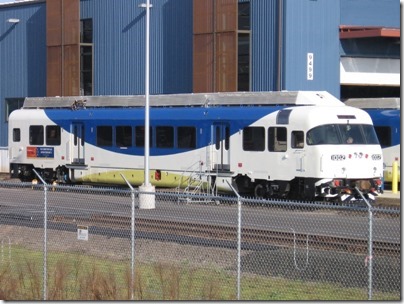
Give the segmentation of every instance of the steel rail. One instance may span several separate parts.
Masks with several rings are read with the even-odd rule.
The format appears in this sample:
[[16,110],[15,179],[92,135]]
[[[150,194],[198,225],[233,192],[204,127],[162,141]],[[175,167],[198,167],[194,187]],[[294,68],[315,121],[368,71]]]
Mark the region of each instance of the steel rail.
[[[367,239],[315,234],[296,233],[292,231],[283,231],[259,228],[242,227],[242,241],[252,245],[293,247],[295,245],[305,247],[307,241],[311,249],[322,250],[328,250],[358,254],[366,254],[368,245]],[[135,218],[136,233],[145,232],[151,232],[163,235],[168,234],[186,237],[192,237],[218,241],[235,241],[237,238],[237,231],[236,226],[207,224],[191,222],[141,218]],[[117,229],[129,229],[131,224],[131,218],[126,216],[104,215],[92,215],[87,218],[78,219],[73,216],[55,215],[49,220],[55,222],[72,223],[96,227],[105,227]],[[375,255],[380,255],[399,256],[401,253],[401,247],[400,243],[389,242],[385,241],[373,241],[373,249]]]

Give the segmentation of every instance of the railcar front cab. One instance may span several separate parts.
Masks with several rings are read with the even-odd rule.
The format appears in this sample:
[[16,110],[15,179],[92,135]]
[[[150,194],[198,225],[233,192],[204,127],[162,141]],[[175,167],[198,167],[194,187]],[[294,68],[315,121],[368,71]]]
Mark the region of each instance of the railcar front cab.
[[52,182],[56,180],[63,180],[68,183],[68,172],[63,166],[57,166],[55,170],[55,159],[58,155],[58,149],[61,145],[61,127],[56,125],[43,125],[39,123],[32,124],[27,126],[23,123],[21,124],[13,125],[11,131],[10,135],[12,139],[9,149],[10,160],[10,177],[14,178],[18,178],[23,181],[31,181],[38,178],[32,169],[35,169],[45,181]]
[[378,170],[374,162],[381,162],[382,158],[382,154],[374,150],[367,149],[370,145],[379,146],[379,141],[372,125],[360,124],[349,124],[349,120],[346,124],[330,124],[318,126],[308,131],[306,137],[306,142],[309,146],[326,149],[327,144],[332,146],[333,151],[328,160],[325,159],[321,165],[335,168],[333,164],[338,163],[341,170],[339,175],[331,179],[321,179],[315,183],[316,195],[327,199],[337,198],[341,201],[352,201],[362,198],[356,189],[359,189],[366,198],[373,201],[382,191],[382,182],[381,177],[377,176],[370,178],[354,178],[358,170],[366,172],[367,170],[370,175]]

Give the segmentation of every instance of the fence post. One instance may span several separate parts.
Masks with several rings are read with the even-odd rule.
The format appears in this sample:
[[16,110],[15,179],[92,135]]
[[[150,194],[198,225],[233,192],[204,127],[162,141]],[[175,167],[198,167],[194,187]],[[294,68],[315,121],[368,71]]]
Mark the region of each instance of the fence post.
[[43,249],[44,253],[43,262],[43,300],[46,301],[47,299],[47,192],[48,188],[46,183],[35,169],[33,169],[34,172],[44,185],[44,240]]
[[372,300],[372,284],[373,276],[372,278],[373,258],[373,216],[372,207],[368,201],[363,195],[361,191],[356,187],[355,187],[357,192],[359,193],[362,198],[366,203],[368,208],[368,215],[369,213],[368,224],[369,231],[368,240],[368,254],[366,257],[365,261],[368,265],[368,300]]
[[[10,264],[11,261],[11,240],[9,236],[5,236],[8,238],[8,258]],[[3,247],[4,239],[1,239],[1,263],[5,262],[4,261],[4,249]]]
[[399,161],[395,160],[392,165],[392,193],[398,193],[398,162]]
[[134,292],[135,272],[135,190],[129,182],[124,176],[125,175],[121,174],[122,178],[124,179],[128,186],[131,190],[131,203],[132,201],[131,208],[131,300],[134,300]]
[[241,272],[241,202],[241,197],[231,184],[226,180],[227,183],[235,194],[237,195],[238,205],[238,223],[237,228],[238,226],[237,237],[237,300],[240,300],[240,292]]

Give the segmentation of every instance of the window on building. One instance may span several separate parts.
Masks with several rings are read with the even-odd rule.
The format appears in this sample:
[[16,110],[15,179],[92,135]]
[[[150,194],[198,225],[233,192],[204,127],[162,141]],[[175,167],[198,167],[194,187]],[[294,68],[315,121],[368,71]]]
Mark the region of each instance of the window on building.
[[59,126],[46,126],[46,145],[56,146],[61,144],[61,130]]
[[44,143],[44,130],[43,126],[37,125],[33,125],[29,127],[29,144],[32,145],[43,145]]
[[351,98],[370,98],[368,97],[374,98],[381,97],[379,98],[388,97],[400,97],[400,86],[389,86],[375,85],[376,86],[369,85],[363,86],[357,85],[341,85],[341,95],[340,99],[343,100]]
[[269,151],[274,152],[285,152],[287,149],[287,129],[284,127],[270,127],[268,130],[268,147]]
[[264,151],[265,149],[265,128],[263,127],[247,127],[243,129],[243,150],[246,151]]
[[7,98],[5,99],[6,105],[6,110],[5,115],[6,113],[5,121],[8,121],[8,118],[12,111],[19,109],[23,106],[24,100],[24,98]]
[[85,19],[80,21],[80,91],[81,95],[93,95],[93,33],[93,24],[92,19]]
[[196,148],[196,128],[194,127],[179,127],[177,128],[178,148],[183,149],[192,149]]
[[250,2],[238,3],[238,75],[237,73],[238,81],[238,91],[250,91],[250,84],[249,86],[250,79]]
[[112,146],[113,138],[112,126],[98,126],[97,129],[97,146]]

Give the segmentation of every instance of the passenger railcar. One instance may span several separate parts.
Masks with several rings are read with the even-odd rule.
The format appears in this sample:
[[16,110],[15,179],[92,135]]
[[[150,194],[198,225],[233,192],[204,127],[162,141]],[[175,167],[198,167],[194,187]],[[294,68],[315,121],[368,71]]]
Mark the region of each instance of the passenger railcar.
[[[241,193],[258,197],[276,197],[312,200],[320,199],[348,201],[357,199],[356,186],[372,200],[379,193],[383,171],[382,152],[370,117],[365,111],[346,105],[326,92],[248,92],[242,93],[226,93],[155,95],[150,97],[150,182],[157,187],[186,187],[185,180],[195,178],[194,182],[212,186],[221,191],[231,191],[229,183]],[[9,140],[10,172],[13,177],[28,180],[35,179],[34,168],[49,182],[70,183],[125,184],[121,174],[134,185],[141,185],[144,181],[144,113],[145,96],[87,96],[82,97],[27,98],[22,108],[11,113],[9,120]]]
[[366,111],[371,116],[378,139],[383,151],[384,169],[384,182],[391,183],[393,178],[392,175],[393,162],[397,161],[398,165],[398,174],[397,178],[400,183],[400,163],[401,159],[400,157],[401,137],[400,98],[365,98],[361,99],[349,99],[344,102],[348,105],[360,108]]

